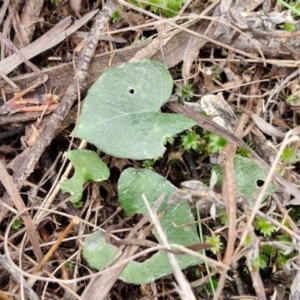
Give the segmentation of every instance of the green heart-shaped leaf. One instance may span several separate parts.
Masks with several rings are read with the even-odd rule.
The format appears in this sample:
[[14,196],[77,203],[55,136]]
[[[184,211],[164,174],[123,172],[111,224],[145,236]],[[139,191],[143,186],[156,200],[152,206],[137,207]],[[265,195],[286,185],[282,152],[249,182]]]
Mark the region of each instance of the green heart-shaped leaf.
[[[200,242],[196,226],[194,224],[194,218],[191,212],[189,204],[185,202],[174,204],[168,204],[169,197],[176,191],[176,187],[171,184],[168,180],[154,172],[146,169],[136,170],[132,168],[128,168],[121,174],[118,185],[118,191],[120,203],[126,214],[130,216],[136,213],[143,214],[147,214],[147,210],[141,194],[145,195],[150,205],[153,206],[159,196],[165,192],[165,198],[158,210],[158,214],[163,213],[160,218],[160,223],[167,237],[170,244],[177,244],[187,246]],[[125,268],[120,277],[123,281],[135,284],[147,284],[157,279],[172,273],[173,269],[169,261],[165,252],[159,251],[143,262],[131,261]],[[95,233],[90,237],[85,239],[83,249],[83,254],[85,258],[91,266],[99,270],[111,264],[114,258],[118,257],[117,248],[106,243],[103,233]],[[176,254],[175,256],[178,263],[182,269],[202,263],[202,260],[197,257],[186,254]],[[155,227],[152,232],[160,243],[160,239]]]
[[[239,155],[235,155],[234,160],[234,173],[238,188],[243,197],[247,199],[249,205],[253,206],[254,197],[259,189],[258,182],[261,181],[265,181],[266,177],[265,172],[260,169],[257,164],[247,157],[243,157]],[[216,165],[213,169],[216,173],[218,177],[218,183],[221,184],[222,180],[223,173],[223,169]],[[263,198],[265,199],[269,196],[275,192],[274,185],[269,185],[267,189],[266,193]]]
[[195,122],[183,116],[175,114],[161,114],[160,107],[167,101],[171,94],[173,83],[172,78],[164,65],[156,61],[140,61],[136,62],[126,63],[109,69],[105,71],[89,90],[83,105],[82,115],[80,116],[77,128],[73,135],[86,140],[105,152],[116,157],[136,159],[146,159],[155,158],[162,155],[165,149],[163,145],[165,138],[176,134],[195,125]]

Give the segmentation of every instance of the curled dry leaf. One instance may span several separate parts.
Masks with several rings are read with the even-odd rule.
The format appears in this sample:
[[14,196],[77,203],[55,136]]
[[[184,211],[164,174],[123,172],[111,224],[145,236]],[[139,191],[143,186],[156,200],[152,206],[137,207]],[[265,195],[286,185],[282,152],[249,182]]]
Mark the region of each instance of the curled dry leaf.
[[273,136],[279,138],[283,138],[285,137],[285,133],[278,130],[275,127],[268,123],[263,119],[256,114],[244,108],[240,108],[243,112],[247,113],[253,120],[259,129],[269,136]]

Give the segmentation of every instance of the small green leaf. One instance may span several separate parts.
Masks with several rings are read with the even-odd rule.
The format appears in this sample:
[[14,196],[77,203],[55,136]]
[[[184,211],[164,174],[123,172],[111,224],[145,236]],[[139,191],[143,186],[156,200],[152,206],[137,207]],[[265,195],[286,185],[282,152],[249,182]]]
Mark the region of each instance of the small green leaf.
[[[143,193],[152,207],[155,202],[162,193],[166,194],[165,198],[158,210],[158,214],[164,212],[160,219],[160,223],[165,233],[170,244],[177,244],[186,246],[198,243],[200,242],[196,226],[190,224],[195,221],[188,203],[184,202],[176,204],[169,204],[168,200],[170,196],[176,189],[172,184],[163,177],[148,169],[137,170],[130,168],[122,172],[119,182],[118,192],[120,203],[127,215],[130,216],[136,213],[146,214],[147,212],[142,196]],[[159,251],[146,260],[142,262],[131,261],[125,268],[120,277],[123,281],[135,284],[146,284],[164,276],[172,274],[173,270],[165,252]],[[107,265],[109,260],[116,254],[116,249],[110,248],[105,250],[103,244],[104,237],[101,237],[102,241],[97,243],[97,237],[95,240],[96,245],[88,248],[92,251],[90,252],[85,251],[84,256],[91,266],[101,269]],[[196,257],[184,254],[175,255],[177,262],[182,269],[202,263],[200,259]],[[153,233],[160,243],[160,238],[154,228]],[[98,243],[101,244],[102,250],[98,252],[91,249],[98,249]],[[92,260],[99,258],[100,262],[90,262],[90,255]],[[179,227],[176,225],[184,225],[188,225]]]
[[82,114],[79,119],[76,131],[71,134],[77,137],[84,139],[93,144],[103,151],[115,157],[137,159],[152,159],[161,156],[165,150],[163,144],[166,138],[174,135],[195,125],[194,121],[178,114],[168,114],[160,112],[160,108],[170,97],[173,86],[173,80],[165,66],[158,61],[147,61],[129,62],[106,70],[96,82],[92,86],[89,90],[83,105]]
[[292,165],[296,163],[299,159],[299,155],[298,151],[295,151],[295,146],[288,146],[283,150],[281,160],[282,161],[286,163],[289,163],[289,165]]
[[[241,193],[248,201],[249,205],[253,205],[253,201],[257,195],[257,190],[258,192],[259,187],[258,183],[263,182],[266,178],[266,174],[250,159],[246,157],[243,157],[239,155],[235,155],[234,160],[234,173],[238,188]],[[218,179],[218,184],[220,184],[223,175],[223,171],[221,167],[216,166],[212,169],[217,173]],[[266,193],[263,198],[266,199],[270,195],[275,192],[275,188],[270,184],[267,189]]]
[[244,243],[246,245],[250,245],[252,241],[251,237],[249,236],[247,236]]
[[194,91],[193,88],[192,84],[187,84],[183,86],[181,92],[181,96],[182,100],[186,101],[190,101],[193,96]]
[[255,228],[261,232],[265,237],[270,236],[271,236],[273,232],[277,230],[276,226],[275,226],[271,224],[264,218],[260,217],[256,217],[255,224]]
[[121,17],[118,11],[116,9],[112,15],[112,23],[116,23],[116,22],[121,20]]
[[15,230],[19,230],[22,226],[21,218],[19,217],[17,217],[13,223],[12,225],[12,229]]
[[296,29],[296,27],[295,26],[291,24],[286,23],[282,25],[280,25],[280,29],[281,28],[285,30],[290,32],[294,32]]
[[288,102],[293,103],[297,100],[297,97],[294,95],[292,94],[288,96],[287,99]]
[[[84,239],[83,252],[83,256],[88,262],[90,266],[98,270],[101,270],[113,263],[120,255],[122,253],[118,253],[118,248],[111,244],[105,242],[104,234],[100,231],[98,231],[88,236]],[[102,254],[105,253],[105,255]]]
[[194,132],[192,131],[188,131],[187,133],[181,136],[181,142],[184,149],[188,151],[194,149],[195,151],[200,144],[200,136]]
[[228,215],[224,213],[223,212],[220,216],[220,221],[222,225],[228,225]]
[[151,160],[147,160],[143,161],[142,166],[142,167],[146,169],[150,169],[152,170],[154,165],[156,161],[157,160],[152,159]]
[[94,151],[86,150],[73,150],[67,153],[68,158],[72,163],[75,170],[74,174],[72,178],[65,182],[60,182],[60,186],[63,193],[69,192],[71,195],[71,200],[76,203],[81,200],[82,196],[84,182],[91,181],[99,182],[105,180],[109,177],[109,170],[105,163],[104,163]]
[[221,137],[211,133],[209,135],[209,141],[208,145],[211,152],[212,153],[221,153],[221,152],[224,148],[227,143],[227,140]]
[[74,269],[75,264],[72,262],[67,261],[65,264],[66,268],[69,272],[72,272]]
[[[118,187],[120,203],[127,215],[131,215],[135,213],[140,213],[144,214],[148,213],[141,195],[144,194],[152,207],[162,193],[166,193],[165,199],[158,210],[157,214],[164,212],[164,216],[160,218],[160,223],[167,237],[170,244],[178,244],[186,246],[200,242],[196,226],[194,225],[188,225],[181,227],[176,227],[179,225],[194,223],[194,218],[191,213],[189,204],[186,202],[175,204],[168,204],[168,200],[171,195],[176,189],[170,182],[163,177],[152,171],[147,169],[137,170],[130,168],[124,171],[120,178]],[[148,283],[167,275],[172,274],[173,270],[170,264],[165,252],[159,252],[142,263],[137,262],[133,262],[125,269],[120,278],[127,282],[138,284]],[[182,269],[194,265],[201,263],[201,259],[188,255],[176,255],[176,259]],[[154,228],[153,233],[157,240],[161,242],[156,230]]]
[[262,270],[267,268],[267,258],[263,255],[258,255],[260,256],[256,259],[252,261],[252,266],[257,270]]
[[219,236],[213,235],[215,236],[207,237],[206,238],[206,242],[211,244],[214,246],[209,250],[211,251],[215,254],[217,254],[221,249],[223,245],[223,244],[220,239],[220,236]]

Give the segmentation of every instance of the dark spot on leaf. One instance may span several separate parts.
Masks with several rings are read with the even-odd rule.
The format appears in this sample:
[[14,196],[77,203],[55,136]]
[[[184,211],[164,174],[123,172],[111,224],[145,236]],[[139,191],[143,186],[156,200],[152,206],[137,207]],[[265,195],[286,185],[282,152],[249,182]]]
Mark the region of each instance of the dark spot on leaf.
[[128,91],[130,94],[134,94],[135,90],[133,88],[129,88]]
[[258,179],[256,183],[258,187],[259,187],[263,186],[264,182],[265,181],[261,180]]

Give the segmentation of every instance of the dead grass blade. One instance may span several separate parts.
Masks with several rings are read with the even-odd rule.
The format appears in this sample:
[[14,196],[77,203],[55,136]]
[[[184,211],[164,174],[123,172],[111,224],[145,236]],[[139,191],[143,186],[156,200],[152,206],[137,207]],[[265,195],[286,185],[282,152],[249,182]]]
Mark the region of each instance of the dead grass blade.
[[247,114],[252,118],[259,129],[266,134],[270,136],[272,136],[280,138],[284,138],[286,133],[282,132],[278,130],[259,116],[251,111],[245,108],[240,107],[239,109]]
[[31,218],[28,212],[24,212],[23,211],[27,208],[26,207],[16,187],[1,160],[0,161],[0,170],[1,178],[0,176],[1,181],[10,197],[11,197],[15,205],[19,212],[22,212],[21,216],[24,222],[31,243],[33,247],[33,250],[36,256],[38,261],[41,261],[43,257],[35,231],[35,227]]

